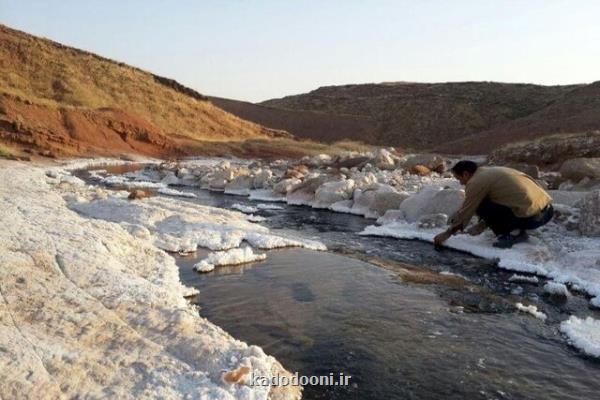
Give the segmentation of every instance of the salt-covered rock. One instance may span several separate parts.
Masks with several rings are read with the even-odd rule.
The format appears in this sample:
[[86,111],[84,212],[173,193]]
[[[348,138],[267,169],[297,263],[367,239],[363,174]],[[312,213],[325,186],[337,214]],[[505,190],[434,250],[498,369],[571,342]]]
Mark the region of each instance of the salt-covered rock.
[[522,172],[535,179],[537,179],[540,177],[540,173],[539,169],[536,165],[521,163],[510,163],[512,164],[508,164],[505,166],[519,171]]
[[593,179],[600,179],[600,158],[576,158],[565,161],[560,168],[560,172],[563,178],[577,182],[586,177]]
[[579,228],[582,234],[590,236],[600,236],[600,189],[587,194],[581,201],[579,224]]
[[405,217],[408,222],[416,222],[422,215],[443,213],[449,216],[455,213],[462,205],[464,201],[464,191],[455,189],[441,189],[438,187],[430,187],[426,187],[416,194],[411,196],[402,202],[400,208],[404,213]]
[[375,212],[377,217],[385,214],[388,210],[393,209],[398,209],[401,205],[403,201],[407,199],[410,195],[405,192],[400,192],[388,185],[382,185],[382,187],[389,187],[389,189],[382,190],[381,188],[375,192],[375,196],[374,203],[372,208]]
[[270,181],[273,176],[273,172],[269,169],[261,169],[257,171],[256,171],[254,175],[253,185],[254,189],[264,189],[270,187]]
[[562,204],[570,206],[574,206],[588,193],[584,191],[553,190],[549,190],[548,193],[552,198],[554,204]]
[[569,296],[569,291],[567,287],[563,284],[558,282],[550,281],[545,284],[543,288],[544,292],[552,296],[565,297]]
[[418,219],[417,223],[420,228],[428,229],[435,228],[440,228],[446,225],[448,220],[448,215],[441,213],[435,214],[427,214],[422,216]]
[[446,167],[446,160],[442,157],[438,155],[434,154],[419,154],[408,158],[403,164],[402,167],[408,170],[413,167],[419,165],[423,166],[427,168],[432,171],[440,173],[444,172]]
[[432,170],[427,167],[423,165],[419,164],[418,165],[412,166],[408,169],[409,173],[416,175],[425,176],[431,174]]
[[590,356],[596,357],[600,357],[600,321],[589,317],[582,319],[572,315],[568,320],[562,322],[560,326],[561,332],[566,335],[571,345],[579,349],[584,353]]
[[164,178],[161,179],[161,183],[165,184],[166,185],[174,185],[179,184],[180,180],[175,174],[174,172],[170,171],[168,171]]
[[318,188],[323,184],[332,179],[330,176],[324,175],[319,175],[312,178],[307,179],[298,185],[289,193],[288,192],[287,200],[289,204],[298,205],[311,205],[314,200],[315,193]]
[[225,185],[224,189],[226,193],[235,194],[240,194],[242,195],[249,194],[249,191],[253,188],[254,178],[248,175],[239,175]]
[[215,266],[234,265],[258,261],[266,259],[266,254],[260,254],[254,253],[251,247],[243,247],[241,248],[237,248],[224,251],[212,252],[204,259],[194,265],[194,269],[199,272],[209,272],[214,270]]
[[391,170],[395,168],[395,160],[391,153],[387,150],[382,148],[377,151],[377,152],[373,161],[373,164],[378,168],[382,170]]
[[288,178],[280,181],[276,183],[273,187],[273,191],[277,193],[284,194],[286,194],[301,183],[301,179],[292,178]]
[[149,194],[143,190],[139,189],[135,189],[129,192],[128,199],[131,200],[136,200],[145,198],[149,196]]
[[313,207],[321,208],[325,208],[336,202],[349,199],[353,193],[355,184],[353,179],[338,181],[326,182],[317,189],[315,193],[315,199]]

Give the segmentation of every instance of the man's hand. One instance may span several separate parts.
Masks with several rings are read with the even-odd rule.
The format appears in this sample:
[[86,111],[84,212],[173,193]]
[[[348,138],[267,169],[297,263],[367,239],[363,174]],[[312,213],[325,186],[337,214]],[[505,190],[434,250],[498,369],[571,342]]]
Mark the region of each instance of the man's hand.
[[483,221],[481,221],[476,224],[472,226],[468,229],[466,231],[469,235],[474,236],[480,235],[487,227],[486,223]]
[[434,244],[436,249],[440,249],[445,241],[449,239],[452,235],[450,231],[445,231],[435,236],[434,240]]

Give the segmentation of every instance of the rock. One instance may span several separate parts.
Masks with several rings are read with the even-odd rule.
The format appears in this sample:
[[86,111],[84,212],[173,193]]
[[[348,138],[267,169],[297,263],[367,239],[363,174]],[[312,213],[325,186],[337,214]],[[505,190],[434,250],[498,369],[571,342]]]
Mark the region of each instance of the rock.
[[350,199],[353,193],[355,184],[353,179],[329,182],[325,183],[318,188],[315,193],[315,202],[314,207],[327,207],[336,202]]
[[505,166],[516,170],[517,170],[526,174],[535,179],[538,179],[540,176],[540,172],[538,166],[530,164],[520,163],[510,163],[512,164],[508,164]]
[[375,199],[373,207],[373,211],[375,211],[377,217],[385,214],[388,210],[393,209],[398,209],[401,205],[403,201],[407,199],[410,195],[405,192],[399,192],[392,188],[394,190],[380,190],[376,191]]
[[596,190],[589,193],[581,200],[579,224],[579,229],[582,234],[590,236],[600,236],[600,190]]
[[332,179],[329,175],[321,175],[306,179],[305,181],[297,185],[288,193],[287,198],[288,203],[294,205],[311,205],[314,200],[316,190],[322,185]]
[[444,227],[447,223],[448,219],[448,215],[441,213],[434,214],[428,214],[421,216],[418,220],[418,226],[425,229],[438,228]]
[[252,190],[254,180],[253,177],[246,175],[240,175],[235,178],[226,184],[224,188],[227,193],[247,194],[251,188]]
[[366,173],[361,173],[352,175],[352,179],[355,181],[355,185],[357,189],[366,189],[375,185],[377,185],[378,180],[376,176],[371,172]]
[[234,171],[230,169],[223,170],[218,170],[206,175],[202,179],[203,183],[205,180],[211,189],[223,190],[229,181],[231,181],[235,176]]
[[428,214],[435,214],[442,213],[448,216],[452,215],[462,206],[464,199],[464,191],[456,189],[441,189],[434,187],[425,187],[424,189],[403,201],[399,209],[404,212],[405,218],[408,222],[416,222],[421,217]]
[[439,173],[443,173],[446,169],[446,160],[442,157],[438,155],[432,154],[419,154],[409,158],[402,164],[403,168],[409,170],[413,167],[419,165],[427,167],[429,170],[434,171]]
[[552,198],[554,204],[562,204],[570,206],[574,206],[589,192],[578,191],[554,190],[547,191]]
[[128,196],[128,199],[131,200],[143,199],[144,198],[149,197],[149,195],[148,193],[144,191],[139,189],[131,190]]
[[600,179],[600,156],[595,158],[576,158],[565,161],[560,168],[560,172],[563,178],[578,182],[587,177],[591,179]]
[[346,168],[350,169],[355,167],[360,169],[365,164],[370,160],[370,158],[365,156],[360,156],[356,157],[353,157],[342,160],[336,163],[337,168]]
[[381,170],[391,170],[395,169],[395,160],[391,153],[387,150],[382,148],[378,150],[373,161],[374,165]]
[[311,157],[303,157],[301,161],[305,161],[307,165],[314,167],[322,167],[326,166],[331,165],[332,161],[333,161],[331,156],[327,154],[318,154],[318,155]]
[[381,217],[377,219],[377,223],[383,225],[396,222],[400,222],[405,220],[405,215],[403,211],[401,210],[392,209],[387,211],[386,211],[384,215]]
[[397,209],[405,199],[410,196],[404,192],[399,192],[394,188],[389,185],[381,184],[375,184],[365,189],[356,189],[354,193],[354,202],[352,206],[352,213],[363,215],[368,218],[377,218],[391,209]]
[[300,179],[291,178],[287,178],[280,181],[274,185],[273,190],[274,192],[282,194],[286,194],[291,191],[298,185],[302,182]]
[[260,169],[255,173],[253,183],[253,187],[256,189],[262,189],[270,187],[271,183],[270,181],[273,176],[272,170],[268,169]]
[[578,208],[571,206],[563,204],[558,203],[553,205],[554,209],[554,213],[552,221],[557,224],[562,226],[566,229],[570,231],[574,231],[579,229],[580,211]]
[[416,175],[425,176],[431,174],[432,171],[427,167],[423,165],[417,165],[413,166],[408,169],[409,173]]
[[175,185],[179,183],[179,179],[175,174],[174,172],[170,171],[169,170],[163,179],[161,179],[161,183],[168,185]]
[[301,179],[305,177],[305,176],[309,174],[309,168],[305,165],[299,164],[301,165],[294,166],[293,168],[289,168],[284,175],[284,178],[292,178]]

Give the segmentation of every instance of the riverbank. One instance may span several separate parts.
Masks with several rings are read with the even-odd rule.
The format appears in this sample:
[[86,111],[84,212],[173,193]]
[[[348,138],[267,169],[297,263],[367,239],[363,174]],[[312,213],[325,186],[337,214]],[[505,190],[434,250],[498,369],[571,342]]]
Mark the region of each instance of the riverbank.
[[[92,177],[107,185],[122,185],[129,188],[148,187],[160,190],[189,187],[199,188],[247,197],[251,200],[284,202],[291,205],[301,205],[338,212],[355,214],[376,220],[376,224],[366,228],[362,234],[431,241],[435,233],[443,230],[449,216],[460,207],[464,198],[464,191],[445,169],[453,161],[434,155],[400,155],[384,148],[371,153],[351,153],[336,157],[324,154],[297,160],[278,160],[270,162],[236,160],[198,159],[155,165],[140,171],[119,176],[94,171]],[[548,290],[568,296],[573,292],[588,296],[590,308],[600,305],[600,240],[596,235],[593,222],[597,217],[597,199],[593,188],[581,189],[591,181],[588,177],[574,189],[571,181],[564,181],[574,173],[547,171],[543,173],[531,166],[529,174],[536,175],[541,185],[559,187],[559,190],[550,190],[557,214],[550,224],[532,233],[529,243],[519,244],[512,249],[502,250],[492,247],[493,238],[489,233],[475,238],[464,235],[454,237],[447,242],[448,247],[497,261],[499,267],[521,273],[534,274],[548,279]],[[596,333],[595,321],[573,315],[562,323],[562,331],[573,345],[590,355],[598,354],[599,337]],[[520,310],[545,319],[536,304],[514,304]],[[255,212],[259,207],[245,206],[236,208],[248,213]],[[172,195],[185,195],[186,191],[181,191]]]
[[[244,367],[264,377],[286,372],[278,362],[260,349],[237,340],[199,315],[197,309],[184,299],[195,291],[181,284],[174,258],[156,246],[150,235],[141,227],[85,217],[68,208],[68,203],[84,203],[93,200],[109,202],[128,201],[116,198],[101,189],[90,187],[61,168],[40,167],[20,162],[0,161],[0,207],[3,211],[0,238],[2,267],[0,275],[2,301],[0,305],[1,324],[0,347],[4,350],[0,362],[0,398],[71,398],[84,394],[90,397],[182,399],[187,398],[246,399],[292,399],[301,397],[298,388],[251,387],[245,384],[231,384],[223,381],[223,371],[234,371]],[[245,222],[242,214],[206,209],[202,211],[214,211],[215,224]],[[161,210],[156,208],[151,216],[167,215],[166,206]],[[148,219],[150,211],[146,209],[140,219]],[[268,237],[268,233],[258,226],[256,230]],[[125,210],[115,206],[113,213]]]

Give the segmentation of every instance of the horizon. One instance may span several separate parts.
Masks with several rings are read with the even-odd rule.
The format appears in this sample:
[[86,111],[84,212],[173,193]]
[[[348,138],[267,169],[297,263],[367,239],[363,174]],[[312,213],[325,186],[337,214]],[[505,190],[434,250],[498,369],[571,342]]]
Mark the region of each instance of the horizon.
[[[504,2],[500,3],[463,1],[450,5],[437,1],[422,3],[379,1],[366,4],[354,2],[334,2],[311,7],[313,3],[285,4],[269,1],[252,4],[234,1],[229,2],[179,3],[176,9],[158,1],[118,3],[113,2],[79,4],[75,1],[12,3],[0,0],[0,22],[12,28],[173,79],[205,95],[257,103],[262,101],[309,92],[321,87],[371,84],[488,82],[556,86],[585,84],[599,80],[600,56],[595,44],[600,42],[600,27],[593,16],[600,14],[600,2],[581,2],[575,7],[564,1]],[[367,21],[358,29],[351,29],[356,21]]]

